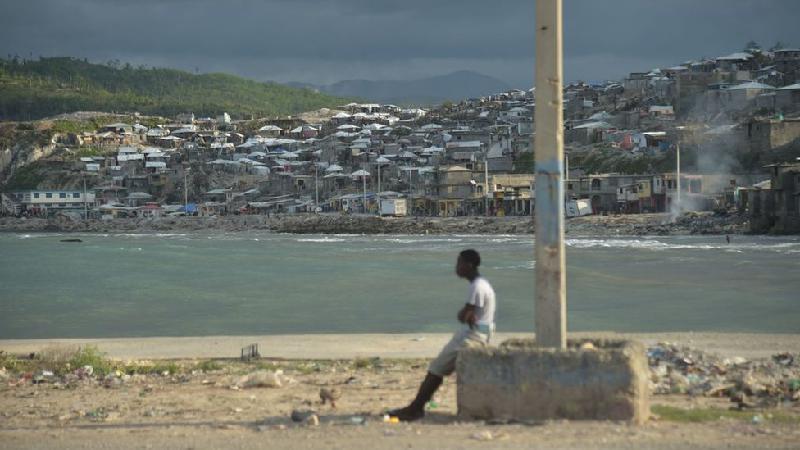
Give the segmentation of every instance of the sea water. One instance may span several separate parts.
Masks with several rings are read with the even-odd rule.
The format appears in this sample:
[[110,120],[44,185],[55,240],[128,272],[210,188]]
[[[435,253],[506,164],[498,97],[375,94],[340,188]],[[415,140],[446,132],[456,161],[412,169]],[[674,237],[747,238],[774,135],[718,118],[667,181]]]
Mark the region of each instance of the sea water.
[[[475,247],[482,255],[481,273],[491,281],[498,295],[497,331],[529,331],[533,329],[534,267],[532,236],[520,235],[301,235],[243,232],[203,234],[0,234],[0,338],[38,338],[236,335],[255,334],[448,332],[456,326],[456,313],[466,299],[468,284],[453,274],[458,251]],[[690,331],[763,332],[800,332],[800,237],[734,236],[729,245],[723,236],[683,236],[679,237],[573,237],[567,238],[568,328],[573,331],[610,330],[629,332]],[[59,242],[65,238],[80,238],[80,243]]]

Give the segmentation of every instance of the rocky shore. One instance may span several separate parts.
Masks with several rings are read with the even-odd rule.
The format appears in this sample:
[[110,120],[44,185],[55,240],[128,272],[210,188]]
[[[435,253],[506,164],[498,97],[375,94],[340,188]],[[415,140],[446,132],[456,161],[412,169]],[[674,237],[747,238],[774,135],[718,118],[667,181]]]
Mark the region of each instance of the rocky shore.
[[[417,217],[385,218],[358,215],[299,214],[295,215],[257,216],[183,217],[140,218],[79,221],[64,216],[49,219],[0,217],[0,232],[117,232],[132,233],[217,231],[232,232],[259,230],[281,233],[316,234],[531,234],[535,230],[531,217]],[[746,217],[733,214],[687,213],[674,220],[667,214],[649,214],[606,216],[590,216],[568,219],[566,223],[566,234],[599,236],[608,235],[679,235],[702,234],[741,234],[749,231],[749,223]]]

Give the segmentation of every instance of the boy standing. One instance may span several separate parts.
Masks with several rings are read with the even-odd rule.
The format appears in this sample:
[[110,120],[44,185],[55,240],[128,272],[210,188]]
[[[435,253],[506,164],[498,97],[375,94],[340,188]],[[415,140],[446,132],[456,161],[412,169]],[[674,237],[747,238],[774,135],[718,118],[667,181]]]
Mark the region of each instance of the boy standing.
[[463,325],[462,329],[456,332],[448,343],[431,363],[427,374],[420,387],[415,399],[406,407],[390,411],[388,415],[397,417],[402,421],[413,421],[424,417],[424,407],[442,383],[444,377],[454,372],[457,354],[460,349],[472,346],[480,346],[487,345],[494,331],[495,299],[494,290],[487,280],[480,275],[478,271],[481,261],[480,256],[477,251],[470,249],[460,252],[455,269],[456,275],[470,282],[469,294],[466,303],[458,312],[457,318]]

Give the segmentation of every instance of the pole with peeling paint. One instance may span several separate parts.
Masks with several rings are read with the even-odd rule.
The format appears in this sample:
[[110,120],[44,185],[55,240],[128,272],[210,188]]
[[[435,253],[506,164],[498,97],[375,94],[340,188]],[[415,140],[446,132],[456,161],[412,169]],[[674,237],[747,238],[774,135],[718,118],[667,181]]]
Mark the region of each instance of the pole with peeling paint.
[[534,146],[536,167],[535,194],[536,201],[535,230],[536,289],[535,294],[535,330],[538,344],[543,347],[566,348],[566,281],[564,239],[564,197],[561,176],[563,168],[562,43],[562,0],[536,0],[536,60],[535,119],[536,129]]

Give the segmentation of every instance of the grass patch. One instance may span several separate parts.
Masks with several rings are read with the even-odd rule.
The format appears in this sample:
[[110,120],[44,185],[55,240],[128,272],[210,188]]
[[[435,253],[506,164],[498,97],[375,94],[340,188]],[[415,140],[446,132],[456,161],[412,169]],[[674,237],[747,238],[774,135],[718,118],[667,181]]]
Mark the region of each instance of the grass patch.
[[174,362],[165,362],[156,364],[147,370],[148,373],[162,374],[167,371],[169,375],[174,375],[183,372],[183,367]]
[[220,370],[224,367],[217,362],[213,360],[207,360],[199,362],[195,366],[194,370],[202,370],[203,372],[207,372]]
[[36,372],[42,370],[47,370],[59,375],[64,375],[76,369],[86,366],[92,366],[95,374],[103,376],[116,369],[116,365],[94,346],[79,347],[65,346],[46,347],[34,355],[34,359],[21,359],[5,353],[0,353],[0,367],[4,367],[12,373]]
[[697,408],[689,409],[660,405],[655,405],[651,407],[651,412],[657,415],[663,420],[675,422],[688,423],[701,423],[729,419],[745,421],[751,421],[754,416],[760,416],[763,420],[775,423],[800,424],[800,416],[784,412],[779,410],[766,412],[762,411],[744,411],[715,408]]
[[255,369],[258,370],[262,370],[275,371],[283,368],[281,365],[274,362],[268,361],[260,361],[255,364]]
[[365,369],[373,366],[373,363],[371,359],[361,358],[356,358],[353,362],[353,368],[357,370],[360,369]]
[[304,375],[309,375],[315,373],[322,372],[320,367],[317,363],[311,362],[306,363],[301,363],[290,365],[289,369],[297,373]]

